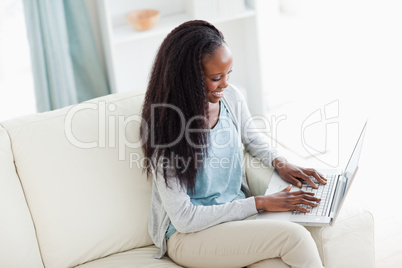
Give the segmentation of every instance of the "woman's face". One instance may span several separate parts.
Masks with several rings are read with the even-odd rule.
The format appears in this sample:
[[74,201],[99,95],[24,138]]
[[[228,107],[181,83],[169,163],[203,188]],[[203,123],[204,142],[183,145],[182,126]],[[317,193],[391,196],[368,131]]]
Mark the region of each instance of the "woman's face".
[[232,66],[233,58],[230,49],[226,45],[222,45],[216,49],[215,54],[203,63],[203,68],[204,76],[206,84],[207,97],[209,102],[213,103],[217,103],[222,98],[224,93],[224,89],[228,86],[228,81],[232,70]]

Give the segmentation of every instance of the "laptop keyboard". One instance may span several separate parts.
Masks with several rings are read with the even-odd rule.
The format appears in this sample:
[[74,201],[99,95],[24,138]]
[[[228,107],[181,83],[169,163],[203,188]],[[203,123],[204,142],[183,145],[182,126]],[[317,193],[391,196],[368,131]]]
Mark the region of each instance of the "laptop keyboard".
[[293,210],[292,213],[294,215],[298,215],[302,214],[307,215],[315,215],[322,216],[327,215],[327,212],[330,206],[329,202],[330,198],[331,190],[336,179],[337,175],[326,175],[325,177],[327,180],[327,184],[321,184],[316,181],[314,177],[312,180],[318,187],[318,189],[315,189],[309,184],[305,181],[302,182],[301,190],[308,192],[314,192],[316,197],[321,199],[317,207],[313,207],[305,205],[300,205],[301,207],[309,209],[311,211],[308,213],[304,213],[297,210]]

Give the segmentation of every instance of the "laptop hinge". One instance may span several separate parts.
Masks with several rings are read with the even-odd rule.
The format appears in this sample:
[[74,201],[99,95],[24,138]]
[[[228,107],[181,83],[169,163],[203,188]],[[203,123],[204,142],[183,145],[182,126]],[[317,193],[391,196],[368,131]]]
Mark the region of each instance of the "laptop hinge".
[[332,218],[334,218],[336,214],[338,208],[342,197],[343,196],[345,191],[346,181],[347,180],[343,174],[341,175],[340,175],[336,186],[334,195],[331,206],[330,211],[329,217]]

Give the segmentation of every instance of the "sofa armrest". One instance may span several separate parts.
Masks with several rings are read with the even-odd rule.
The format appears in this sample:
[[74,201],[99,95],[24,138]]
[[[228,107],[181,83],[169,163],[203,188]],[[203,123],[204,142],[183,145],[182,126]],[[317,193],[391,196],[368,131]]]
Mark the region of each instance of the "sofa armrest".
[[[374,220],[372,215],[369,211],[359,208],[349,207],[346,202],[333,226],[317,227],[306,227],[310,232],[317,245],[318,250],[324,266],[327,268],[360,268],[370,268],[375,267],[374,232]],[[264,165],[257,159],[246,153],[244,159],[247,181],[251,192],[253,196],[260,195],[264,195],[273,171],[273,169]]]
[[375,255],[374,232],[374,220],[372,215],[369,211],[362,209],[344,206],[338,218],[333,226],[317,227],[307,227],[315,241],[325,268],[337,268],[342,267],[349,268],[371,268],[375,267]]
[[247,181],[248,185],[253,196],[264,195],[268,185],[269,181],[274,170],[264,164],[258,159],[251,156],[250,154],[246,153],[244,156],[244,164]]

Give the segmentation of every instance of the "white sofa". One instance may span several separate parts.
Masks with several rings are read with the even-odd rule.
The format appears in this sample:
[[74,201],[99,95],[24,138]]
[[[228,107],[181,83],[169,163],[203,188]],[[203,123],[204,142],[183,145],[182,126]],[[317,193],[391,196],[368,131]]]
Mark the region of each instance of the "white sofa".
[[[143,99],[143,94],[121,93],[98,98],[82,104],[50,112],[18,118],[0,123],[0,267],[58,268],[69,267],[91,268],[116,267],[179,267],[166,257],[160,260],[151,258],[157,250],[147,233],[147,225],[150,202],[151,184],[142,171],[140,159],[142,153],[139,144],[140,112]],[[315,240],[324,264],[328,268],[362,267],[367,268],[374,267],[373,217],[368,211],[354,210],[349,212],[346,207],[334,227],[309,228]],[[254,194],[263,193],[272,170],[246,167],[250,187]],[[288,267],[279,259],[274,259],[271,267]]]

